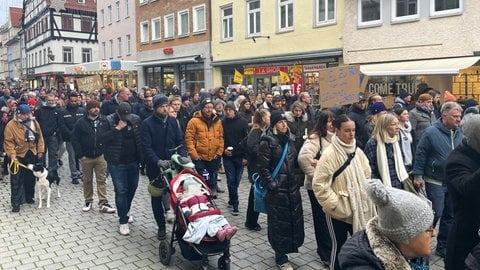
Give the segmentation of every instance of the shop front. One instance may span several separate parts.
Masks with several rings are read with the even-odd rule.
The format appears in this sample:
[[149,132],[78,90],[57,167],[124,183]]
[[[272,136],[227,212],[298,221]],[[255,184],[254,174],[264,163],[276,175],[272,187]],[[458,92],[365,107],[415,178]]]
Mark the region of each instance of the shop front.
[[404,89],[414,96],[418,95],[418,89],[420,84],[426,84],[442,93],[447,90],[454,94],[460,100],[467,98],[474,98],[479,100],[480,96],[480,80],[479,76],[480,69],[477,65],[480,57],[462,57],[456,58],[422,60],[388,63],[370,64],[360,65],[360,69],[363,74],[368,75],[369,79],[366,88],[366,92],[367,96],[377,94],[382,96],[387,106],[393,105],[395,97],[399,94],[400,89]]

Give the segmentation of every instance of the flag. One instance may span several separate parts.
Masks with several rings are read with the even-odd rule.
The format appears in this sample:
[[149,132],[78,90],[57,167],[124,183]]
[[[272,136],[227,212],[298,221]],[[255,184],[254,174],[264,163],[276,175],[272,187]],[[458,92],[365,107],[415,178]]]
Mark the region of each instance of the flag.
[[289,76],[286,72],[280,71],[279,70],[280,75],[280,79],[282,83],[288,83],[290,81],[290,77]]
[[243,74],[239,72],[239,71],[235,69],[233,82],[236,83],[241,84],[243,81]]

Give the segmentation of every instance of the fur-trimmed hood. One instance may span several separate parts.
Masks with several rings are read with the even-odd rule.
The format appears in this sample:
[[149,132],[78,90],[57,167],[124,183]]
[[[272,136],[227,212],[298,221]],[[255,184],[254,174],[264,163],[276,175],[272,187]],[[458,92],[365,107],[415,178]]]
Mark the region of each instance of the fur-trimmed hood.
[[[287,118],[288,123],[289,122],[295,122],[295,118],[293,113],[294,112],[288,111],[284,113],[286,118]],[[301,117],[301,121],[303,122],[307,122],[308,120],[308,115],[305,113],[303,113]]]

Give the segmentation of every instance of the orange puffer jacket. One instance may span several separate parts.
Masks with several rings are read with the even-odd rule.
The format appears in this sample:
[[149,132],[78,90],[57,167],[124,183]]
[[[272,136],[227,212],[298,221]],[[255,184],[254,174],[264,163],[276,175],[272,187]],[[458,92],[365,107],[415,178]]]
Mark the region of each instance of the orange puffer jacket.
[[193,115],[192,119],[188,123],[185,134],[185,142],[188,153],[193,160],[202,159],[200,160],[210,161],[218,157],[222,156],[224,149],[224,135],[222,123],[215,113],[211,116],[213,117],[209,125],[206,120],[202,115],[201,111],[196,111]]

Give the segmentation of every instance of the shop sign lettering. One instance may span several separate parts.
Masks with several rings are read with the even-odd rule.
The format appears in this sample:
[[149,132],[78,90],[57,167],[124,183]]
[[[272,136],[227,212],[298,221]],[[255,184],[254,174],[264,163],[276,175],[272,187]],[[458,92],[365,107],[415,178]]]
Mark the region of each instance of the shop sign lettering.
[[303,72],[314,72],[318,71],[327,67],[326,63],[321,63],[323,64],[318,64],[304,65],[303,68]]
[[380,83],[368,83],[367,88],[367,90],[371,96],[373,94],[386,95],[397,94],[399,91],[399,89],[403,89],[407,90],[410,94],[416,94],[417,88],[418,83],[416,82],[384,82]]
[[272,74],[279,74],[280,71],[288,73],[289,71],[289,70],[288,66],[268,66],[266,67],[256,67],[255,70],[255,74],[265,74],[263,75]]

